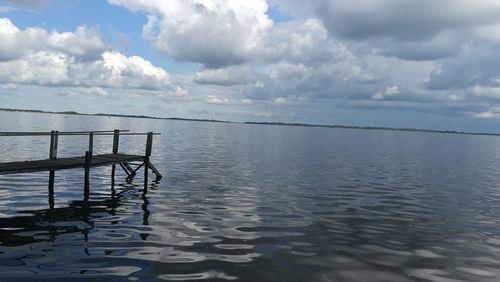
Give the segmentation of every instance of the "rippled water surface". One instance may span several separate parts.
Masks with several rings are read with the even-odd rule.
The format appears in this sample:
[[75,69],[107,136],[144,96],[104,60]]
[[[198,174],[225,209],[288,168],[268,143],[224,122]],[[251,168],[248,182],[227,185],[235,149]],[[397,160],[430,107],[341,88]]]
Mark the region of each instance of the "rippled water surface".
[[[165,177],[159,182],[150,182],[145,188],[141,172],[130,184],[125,181],[125,173],[117,170],[113,190],[110,166],[91,169],[90,199],[85,202],[83,192],[83,169],[57,171],[55,178],[55,207],[50,210],[47,194],[48,172],[0,176],[0,277],[2,281],[40,279],[148,280],[333,281],[500,281],[500,139],[495,137],[380,131],[290,127],[40,114],[0,112],[0,131],[99,130],[115,128],[162,132],[154,140],[152,161]],[[0,137],[0,161],[10,161],[48,158],[48,137]],[[82,155],[88,142],[84,137],[61,136],[59,148],[59,157]],[[122,136],[120,146],[123,152],[144,153],[145,137]],[[111,137],[96,136],[95,153],[111,152]]]

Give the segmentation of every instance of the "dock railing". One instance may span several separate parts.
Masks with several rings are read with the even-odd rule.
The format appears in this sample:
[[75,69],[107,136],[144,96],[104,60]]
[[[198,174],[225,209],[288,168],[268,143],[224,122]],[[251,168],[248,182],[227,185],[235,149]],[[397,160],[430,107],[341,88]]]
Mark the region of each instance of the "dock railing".
[[[83,131],[60,131],[54,130],[50,132],[0,132],[0,137],[46,136],[50,136],[50,141],[48,158],[49,162],[45,160],[35,161],[28,161],[4,163],[0,163],[0,174],[7,174],[34,171],[48,170],[50,171],[81,166],[85,167],[87,176],[90,167],[111,164],[119,164],[127,174],[127,179],[131,181],[140,167],[145,166],[146,178],[147,176],[147,170],[150,169],[155,173],[157,179],[160,179],[162,176],[150,161],[152,149],[152,141],[154,135],[160,135],[160,133],[148,132],[132,132],[125,130],[113,129],[115,130]],[[60,136],[88,136],[88,149],[82,157],[68,158],[58,159],[58,145]],[[147,136],[146,143],[145,152],[143,156],[122,154],[119,153],[119,146],[120,136],[142,136]],[[95,156],[96,160],[94,163],[94,136],[113,136],[112,149],[112,154],[104,154]],[[128,159],[139,160],[143,162],[134,170],[126,157],[131,157]]]

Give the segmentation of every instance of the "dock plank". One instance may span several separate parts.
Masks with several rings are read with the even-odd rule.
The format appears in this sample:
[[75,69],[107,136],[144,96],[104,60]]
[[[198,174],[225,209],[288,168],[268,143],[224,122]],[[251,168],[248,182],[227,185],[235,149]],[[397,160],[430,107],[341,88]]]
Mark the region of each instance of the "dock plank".
[[[28,161],[12,162],[0,163],[0,175],[5,174],[9,174],[29,172],[44,171],[68,169],[81,167],[85,167],[85,155],[80,157],[73,157],[54,159]],[[142,156],[117,153],[107,154],[94,155],[90,164],[91,167],[108,165],[136,161],[144,161],[146,157]]]

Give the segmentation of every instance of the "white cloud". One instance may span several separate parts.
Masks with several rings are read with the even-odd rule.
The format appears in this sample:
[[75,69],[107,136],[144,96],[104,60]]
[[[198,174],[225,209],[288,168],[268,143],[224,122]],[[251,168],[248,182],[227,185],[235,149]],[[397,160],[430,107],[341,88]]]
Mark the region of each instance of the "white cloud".
[[282,97],[279,97],[274,100],[274,104],[279,105],[284,105],[288,104],[288,100],[286,98]]
[[[141,11],[147,14],[149,20],[143,28],[143,35],[150,40],[156,49],[177,60],[194,62],[202,65],[191,81],[196,83],[187,87],[204,91],[206,104],[233,105],[244,100],[266,102],[270,104],[295,104],[300,98],[313,104],[324,99],[364,101],[371,104],[383,103],[395,105],[419,104],[418,109],[423,111],[427,104],[434,102],[456,104],[453,108],[463,112],[480,110],[484,112],[485,106],[476,104],[479,99],[493,99],[492,95],[473,95],[471,88],[477,85],[484,88],[498,87],[499,70],[491,58],[497,55],[498,36],[492,32],[500,21],[500,2],[489,0],[478,3],[468,0],[419,1],[415,0],[364,0],[355,2],[344,0],[333,1],[317,0],[307,2],[272,0],[267,3],[262,0],[249,2],[214,0],[164,1],[108,0],[113,4],[122,6],[133,11]],[[266,14],[270,4],[295,17],[286,22],[276,23]],[[464,89],[460,93],[449,89]]]
[[0,61],[10,60],[22,57],[33,51],[60,52],[73,56],[77,59],[86,60],[92,60],[100,57],[102,53],[108,49],[104,42],[97,31],[83,27],[77,27],[74,32],[66,32],[60,33],[56,31],[49,32],[40,28],[28,28],[24,30],[19,30],[8,18],[0,18],[0,38],[3,38],[0,42]]
[[204,100],[205,103],[215,105],[249,105],[253,104],[253,101],[249,99],[234,99],[222,96],[223,95],[207,95]]
[[388,86],[383,90],[376,93],[372,98],[372,99],[379,100],[396,95],[401,93],[401,91],[398,86]]
[[156,49],[182,61],[199,62],[208,67],[219,67],[242,63],[251,59],[250,55],[261,39],[265,31],[271,27],[273,23],[268,17],[266,13],[268,6],[265,0],[244,1],[206,0],[195,0],[183,1],[179,0],[165,1],[110,0],[111,4],[119,5],[135,11],[144,11],[149,14],[147,23],[143,28],[143,33],[145,37],[150,39]]
[[160,89],[168,86],[170,82],[168,73],[161,68],[154,66],[151,62],[147,61],[140,57],[136,56],[128,57],[117,52],[105,52],[102,57],[102,61],[97,61],[96,63],[98,68],[102,68],[105,70],[100,73],[105,73],[110,76],[106,79],[116,86],[123,86],[132,88],[149,89]]
[[275,63],[284,61],[298,63],[309,63],[313,64],[327,60],[331,60],[342,59],[338,57],[346,54],[345,46],[341,43],[335,40],[329,40],[327,32],[320,21],[316,19],[308,19],[306,20],[301,20],[275,24],[272,29],[268,30],[253,52],[253,61],[260,63]]
[[262,75],[259,73],[246,66],[231,66],[226,68],[214,69],[208,69],[204,68],[198,71],[195,75],[194,82],[202,84],[209,84],[227,86],[234,85],[238,85],[252,83],[257,82]]
[[[79,27],[73,32],[66,32],[60,33],[56,31],[49,32],[40,28],[28,28],[20,31],[9,19],[0,18],[0,70],[0,81],[7,83],[29,84],[45,86],[73,86],[94,87],[147,89],[155,90],[171,88],[169,74],[163,69],[155,66],[150,62],[138,56],[132,56],[128,57],[116,51],[112,51],[102,40],[97,31],[88,29],[84,27]],[[99,95],[104,92],[94,91]]]
[[205,100],[205,102],[209,104],[224,105],[230,104],[231,101],[228,98],[224,97],[218,97],[214,95],[208,95]]
[[[47,42],[47,48],[59,51],[78,58],[88,59],[92,60],[100,57],[105,50],[108,49],[106,45],[101,38],[97,31],[80,26],[73,32],[67,32],[59,33],[55,31],[51,32],[48,36],[47,39],[37,43],[39,44]],[[38,49],[41,49],[38,44]]]
[[61,96],[66,96],[87,95],[95,95],[99,96],[106,97],[110,95],[109,91],[106,90],[100,87],[75,87],[73,88],[65,89],[58,94]]
[[500,114],[499,112],[491,111],[487,111],[485,112],[481,112],[473,115],[477,118],[486,119],[500,119]]
[[342,44],[329,40],[327,31],[319,19],[307,19],[282,23],[274,23],[267,14],[269,6],[265,0],[244,1],[234,0],[208,0],[204,1],[196,0],[183,1],[179,0],[168,1],[108,0],[112,4],[119,5],[134,11],[145,11],[148,15],[148,21],[143,28],[143,35],[150,40],[157,50],[180,61],[188,61],[202,64],[204,67],[213,69],[248,63],[268,64],[283,61],[292,61],[296,62],[332,59],[337,55],[337,49],[344,48]]
[[[238,0],[107,0],[112,4],[144,14],[147,21],[143,28],[143,37],[168,60],[199,63],[197,73],[170,76],[165,70],[138,56],[126,56],[108,45],[95,28],[79,27],[70,32],[50,31],[40,28],[19,29],[8,19],[0,19],[0,81],[4,84],[35,85],[71,88],[74,94],[112,96],[121,92],[131,95],[156,94],[163,102],[180,101],[209,104],[210,108],[236,107],[250,111],[287,114],[299,116],[310,106],[309,113],[314,113],[314,107],[325,109],[330,115],[333,111],[327,105],[334,104],[340,108],[401,109],[450,115],[457,114],[483,118],[495,116],[500,99],[500,68],[494,58],[500,57],[500,2],[491,0],[480,1],[464,0],[361,0],[357,1],[339,0],[267,0],[244,1]],[[268,13],[269,6],[291,16],[286,22],[273,22]],[[126,36],[115,31],[115,40],[127,51],[129,42]]]

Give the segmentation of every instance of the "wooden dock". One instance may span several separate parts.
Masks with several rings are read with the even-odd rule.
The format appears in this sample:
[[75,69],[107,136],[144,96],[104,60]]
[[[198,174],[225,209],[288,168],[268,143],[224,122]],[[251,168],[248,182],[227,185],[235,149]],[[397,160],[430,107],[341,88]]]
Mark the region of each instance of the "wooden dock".
[[[85,155],[80,157],[74,157],[55,159],[40,160],[30,161],[12,162],[0,163],[0,174],[7,174],[24,173],[44,171],[68,169],[76,168],[80,167],[84,168],[86,164]],[[145,157],[143,156],[117,153],[115,154],[109,154],[93,155],[90,163],[90,167],[118,164],[128,163],[137,161],[144,162]]]
[[[121,130],[116,129],[112,131],[82,131],[60,132],[56,131],[46,132],[0,132],[0,137],[44,136],[50,136],[49,158],[42,160],[19,161],[11,162],[0,162],[0,175],[45,171],[49,171],[49,182],[48,189],[50,206],[53,207],[54,203],[54,181],[55,171],[65,169],[84,168],[84,199],[88,200],[89,194],[89,186],[90,168],[100,166],[112,165],[112,184],[114,187],[114,182],[116,165],[118,165],[124,170],[127,175],[126,180],[131,181],[136,175],[138,170],[143,167],[144,169],[144,184],[146,190],[148,181],[148,171],[150,170],[155,174],[157,182],[163,177],[150,160],[152,149],[153,136],[160,134],[151,132],[143,133],[131,133],[126,130]],[[82,155],[73,157],[61,158],[57,158],[59,137],[67,135],[73,136],[78,135],[88,136],[88,150]],[[147,137],[146,142],[144,155],[136,155],[123,153],[119,152],[119,141],[120,135],[142,135]],[[107,154],[103,154],[93,155],[93,144],[94,136],[101,136],[104,135],[113,135],[112,152]]]

